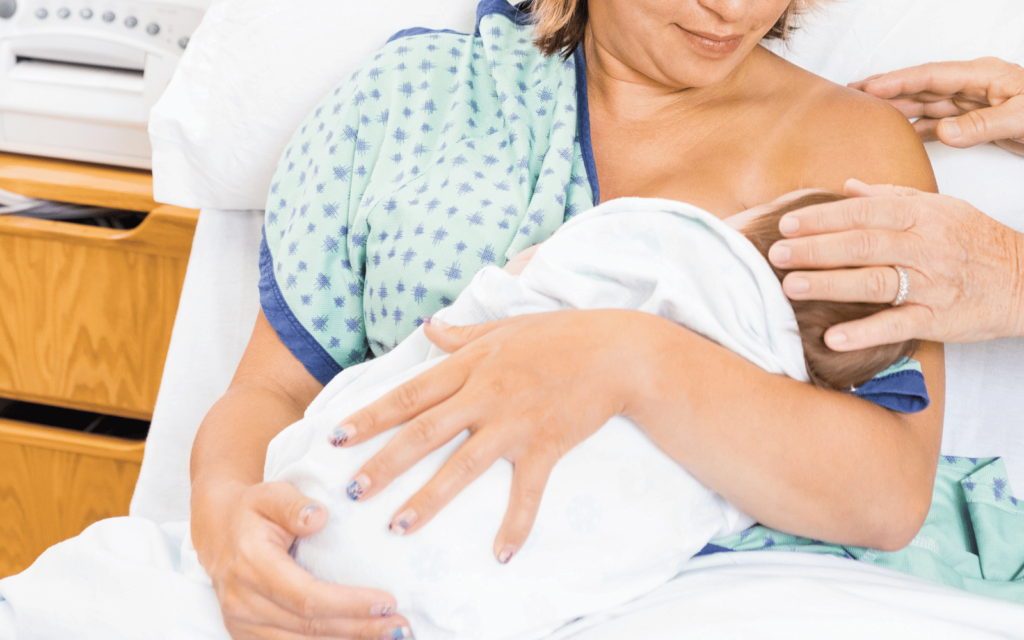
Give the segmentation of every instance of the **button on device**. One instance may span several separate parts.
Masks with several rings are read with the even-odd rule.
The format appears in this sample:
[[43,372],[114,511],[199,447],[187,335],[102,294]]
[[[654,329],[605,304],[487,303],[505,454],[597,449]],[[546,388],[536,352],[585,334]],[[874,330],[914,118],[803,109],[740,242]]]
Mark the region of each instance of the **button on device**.
[[129,28],[134,28],[138,23],[137,19],[132,16],[128,16],[124,22],[125,26]]
[[178,41],[178,44],[180,48],[185,49],[188,45],[190,38],[186,36],[183,36],[185,37],[181,37]]
[[114,13],[110,11],[106,11],[102,16],[102,20],[105,22],[110,23],[114,21],[116,17]]
[[17,8],[17,4],[16,0],[0,0],[0,18],[7,19],[11,18],[14,14]]
[[57,10],[57,15],[62,19],[67,19],[71,13],[69,9],[64,7]]
[[93,11],[88,8],[84,8],[80,11],[80,15],[82,18],[87,20],[93,18]]
[[149,23],[146,28],[147,33],[151,35],[157,35],[160,31],[160,26],[155,23]]
[[44,8],[40,8],[36,10],[35,15],[38,19],[43,19],[47,18],[48,15],[48,11]]

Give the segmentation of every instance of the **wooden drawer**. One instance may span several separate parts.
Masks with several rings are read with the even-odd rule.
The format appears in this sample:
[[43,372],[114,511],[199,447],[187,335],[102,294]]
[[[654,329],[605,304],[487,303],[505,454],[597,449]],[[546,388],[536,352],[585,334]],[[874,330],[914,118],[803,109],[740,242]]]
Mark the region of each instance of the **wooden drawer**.
[[0,419],[0,578],[17,573],[26,568],[49,546],[78,534],[89,525],[103,518],[126,515],[143,456],[144,443],[32,425]]
[[25,195],[78,203],[150,212],[138,228],[126,231],[0,215],[0,396],[9,398],[146,420],[151,419],[199,212],[153,203],[149,173],[0,155],[0,188]]

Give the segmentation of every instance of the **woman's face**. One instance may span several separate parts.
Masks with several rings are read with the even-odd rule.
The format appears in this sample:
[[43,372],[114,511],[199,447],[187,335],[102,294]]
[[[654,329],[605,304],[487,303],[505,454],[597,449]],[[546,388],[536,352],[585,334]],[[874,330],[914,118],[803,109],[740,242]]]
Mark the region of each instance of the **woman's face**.
[[596,44],[609,52],[620,62],[636,72],[660,84],[675,88],[705,87],[724,80],[734,71],[778,20],[791,0],[589,0],[590,28]]

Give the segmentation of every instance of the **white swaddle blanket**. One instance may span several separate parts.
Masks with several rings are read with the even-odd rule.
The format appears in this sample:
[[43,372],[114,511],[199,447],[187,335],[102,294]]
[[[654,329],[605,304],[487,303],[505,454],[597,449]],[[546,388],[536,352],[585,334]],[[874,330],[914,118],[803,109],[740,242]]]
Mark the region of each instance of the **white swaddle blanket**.
[[[325,530],[297,544],[296,560],[319,578],[354,586],[381,588],[393,594],[420,640],[463,638],[476,640],[541,638],[572,619],[632,600],[668,581],[712,538],[742,529],[753,522],[696,480],[660,450],[629,419],[615,418],[561,459],[551,475],[532,534],[509,565],[500,565],[493,556],[492,545],[508,502],[512,468],[504,459],[496,463],[419,532],[403,537],[391,535],[386,528],[398,508],[435,473],[464,439],[466,433],[427,457],[370,501],[354,503],[344,489],[363,463],[386,444],[397,429],[349,449],[329,445],[329,432],[351,413],[447,357],[430,344],[420,329],[387,355],[339,373],[310,406],[304,419],[284,430],[269,446],[265,480],[286,480],[326,506],[331,516]],[[438,315],[455,326],[524,314],[569,309],[619,308],[646,311],[689,327],[769,371],[808,380],[795,318],[779,283],[760,253],[738,232],[702,210],[679,202],[633,198],[610,201],[569,221],[542,246],[518,278],[494,266],[481,270],[453,305]]]

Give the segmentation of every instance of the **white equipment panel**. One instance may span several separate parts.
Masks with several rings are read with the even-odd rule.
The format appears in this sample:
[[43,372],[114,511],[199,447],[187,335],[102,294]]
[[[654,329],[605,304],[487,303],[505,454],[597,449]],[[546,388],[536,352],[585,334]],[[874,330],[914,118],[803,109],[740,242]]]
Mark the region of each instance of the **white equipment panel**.
[[0,150],[140,168],[151,168],[151,150],[147,130],[149,111],[164,90],[192,34],[202,19],[207,2],[159,2],[107,0],[0,0]]

